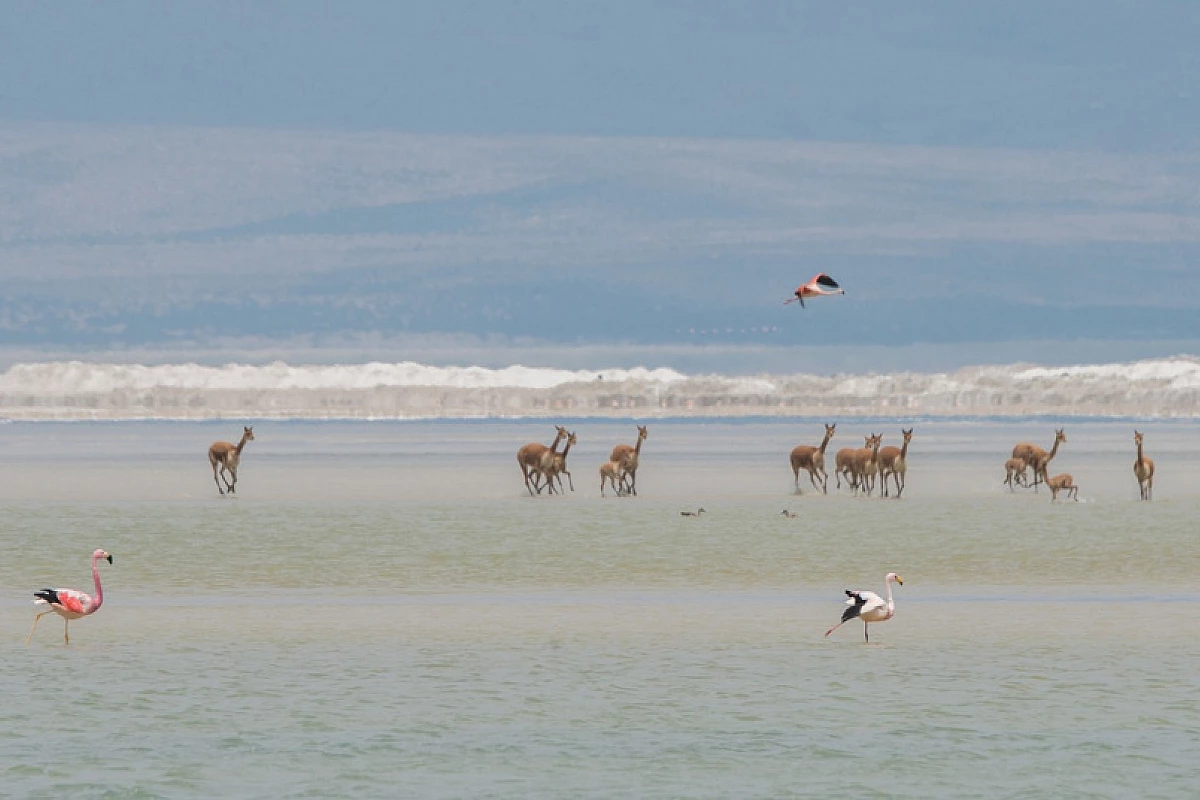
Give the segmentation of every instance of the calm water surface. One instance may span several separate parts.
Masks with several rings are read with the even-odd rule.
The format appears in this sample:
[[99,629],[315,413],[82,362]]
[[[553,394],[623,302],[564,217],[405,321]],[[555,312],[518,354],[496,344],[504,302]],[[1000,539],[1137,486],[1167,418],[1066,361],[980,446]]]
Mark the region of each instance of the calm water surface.
[[[570,460],[576,491],[560,498],[527,498],[513,457],[518,446],[553,431],[543,423],[259,423],[244,455],[237,498],[218,497],[204,456],[207,444],[241,429],[229,424],[48,424],[0,426],[0,553],[0,797],[912,797],[1193,797],[1200,786],[1200,622],[1200,425],[1140,425],[1159,470],[1154,504],[1137,503],[1131,424],[1066,422],[1068,438],[1050,472],[1070,471],[1082,487],[1080,504],[1002,489],[1002,462],[1017,439],[1050,445],[1054,423],[918,422],[903,501],[794,493],[786,455],[794,444],[820,439],[819,423],[650,423],[636,498],[600,499],[597,468],[615,442],[632,440],[633,424],[581,421]],[[47,585],[91,589],[87,557],[96,546],[114,552],[115,564],[101,566],[107,601],[98,615],[72,623],[72,643],[63,647],[61,619],[46,616],[29,648],[30,592]],[[854,623],[825,639],[846,586],[879,589],[888,569],[903,574],[895,620],[873,627],[870,645]],[[844,423],[829,449],[859,445],[872,426]],[[896,443],[899,425],[874,425]],[[709,512],[694,520],[677,512],[702,506]]]

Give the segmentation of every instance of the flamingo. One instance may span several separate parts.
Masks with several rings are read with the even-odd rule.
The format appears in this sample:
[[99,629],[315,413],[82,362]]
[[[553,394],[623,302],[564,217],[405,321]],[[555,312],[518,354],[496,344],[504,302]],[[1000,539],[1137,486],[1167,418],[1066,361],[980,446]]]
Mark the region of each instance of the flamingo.
[[824,273],[819,273],[807,283],[798,287],[794,293],[794,297],[784,301],[785,305],[799,300],[801,307],[805,307],[804,298],[832,295],[845,294],[845,292],[834,279]]
[[868,590],[844,590],[849,599],[845,602],[849,607],[844,611],[840,622],[825,632],[826,637],[843,624],[856,617],[863,619],[865,641],[869,642],[868,625],[872,622],[881,622],[891,619],[895,613],[895,605],[891,586],[892,580],[903,586],[903,579],[894,572],[889,572],[885,577],[886,601],[877,594]]
[[58,614],[64,618],[64,642],[69,644],[69,621],[95,613],[103,604],[103,594],[96,562],[103,557],[112,565],[113,559],[111,554],[102,549],[96,549],[92,555],[92,569],[95,586],[95,598],[77,590],[61,588],[57,589],[48,588],[34,593],[35,598],[34,603],[50,605],[50,610],[39,613],[35,616],[34,622],[26,641],[27,646],[41,617],[53,612]]

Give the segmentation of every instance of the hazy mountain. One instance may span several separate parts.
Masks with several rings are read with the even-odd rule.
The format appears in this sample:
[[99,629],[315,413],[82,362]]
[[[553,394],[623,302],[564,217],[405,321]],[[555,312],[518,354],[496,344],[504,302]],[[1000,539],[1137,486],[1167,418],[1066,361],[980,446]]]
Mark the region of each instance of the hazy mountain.
[[[444,336],[505,343],[794,346],[808,344],[891,345],[1085,340],[1144,341],[1198,339],[1200,294],[1200,107],[1194,97],[1200,12],[1191,3],[889,4],[643,2],[587,4],[536,3],[216,3],[32,4],[6,10],[0,42],[0,344],[11,348],[212,347],[221,340],[336,341]],[[837,276],[849,293],[802,310],[780,305],[796,285],[821,269]]]

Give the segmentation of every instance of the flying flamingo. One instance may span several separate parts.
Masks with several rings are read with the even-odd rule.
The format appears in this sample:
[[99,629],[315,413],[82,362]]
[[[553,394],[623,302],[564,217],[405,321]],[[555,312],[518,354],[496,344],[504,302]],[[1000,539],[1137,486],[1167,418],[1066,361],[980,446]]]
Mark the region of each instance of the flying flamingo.
[[821,296],[845,294],[837,282],[825,273],[819,273],[807,283],[798,287],[794,293],[794,297],[784,301],[785,305],[798,300],[802,308],[806,306],[803,299]]
[[903,586],[903,579],[892,571],[885,575],[886,601],[874,592],[867,590],[844,590],[849,599],[845,602],[849,607],[844,611],[840,622],[825,632],[826,637],[843,624],[856,617],[863,619],[865,641],[870,642],[867,627],[870,622],[883,622],[893,617],[895,612],[895,603],[893,599],[891,586],[892,580]]
[[92,569],[95,586],[95,598],[77,590],[60,588],[56,589],[48,588],[34,593],[34,604],[47,604],[51,609],[37,614],[26,642],[28,644],[41,617],[53,612],[58,614],[64,618],[64,642],[69,644],[69,621],[95,613],[103,604],[103,594],[97,566],[97,560],[104,557],[111,565],[113,561],[112,555],[102,549],[96,549],[92,555]]

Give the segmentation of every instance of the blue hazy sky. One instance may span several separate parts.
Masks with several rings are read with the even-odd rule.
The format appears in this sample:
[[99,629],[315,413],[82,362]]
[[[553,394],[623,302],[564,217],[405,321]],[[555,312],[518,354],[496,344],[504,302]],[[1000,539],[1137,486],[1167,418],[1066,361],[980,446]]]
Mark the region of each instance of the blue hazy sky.
[[[1200,49],[1200,3],[1069,0],[1002,4],[947,2],[531,2],[13,3],[0,13],[0,346],[68,352],[120,347],[220,349],[222,342],[333,343],[410,341],[649,346],[958,345],[964,363],[997,342],[1186,342],[1200,338]],[[835,274],[849,294],[802,311],[779,303],[818,269]]]

